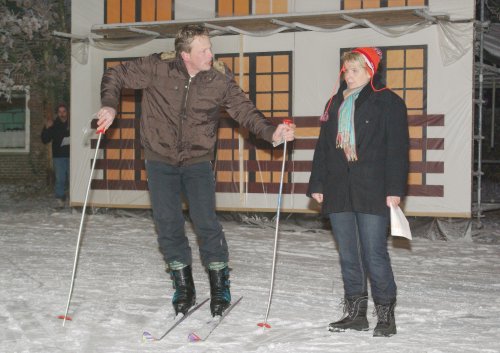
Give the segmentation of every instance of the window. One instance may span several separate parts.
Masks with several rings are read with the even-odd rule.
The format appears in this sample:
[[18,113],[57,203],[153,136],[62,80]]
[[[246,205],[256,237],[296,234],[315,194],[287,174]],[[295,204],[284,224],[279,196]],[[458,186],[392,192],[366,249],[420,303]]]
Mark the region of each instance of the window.
[[[279,185],[282,156],[281,148],[271,149],[268,144],[249,135],[247,130],[241,131],[236,122],[223,114],[221,118],[218,136],[216,170],[217,192],[233,192],[239,188],[239,131],[245,138],[243,154],[245,186],[249,193],[276,193]],[[102,179],[94,179],[92,185],[93,189],[122,190],[147,190],[147,182],[144,162],[139,133],[139,119],[134,118],[140,114],[140,91],[123,89],[121,96],[121,101],[117,114],[117,118],[106,135],[106,141],[102,144],[103,156],[96,163],[96,170],[103,170]],[[242,87],[252,101],[256,102],[258,108],[270,119],[280,119],[291,116],[292,76],[291,52],[276,52],[274,53],[258,53],[246,54],[241,62],[238,54],[229,54],[218,56],[217,59],[226,63],[235,74],[235,78],[238,83],[242,79]],[[128,59],[110,59],[105,61],[106,68],[122,63]],[[290,181],[291,173],[285,172],[285,184]],[[285,187],[284,192],[289,193],[289,187]],[[92,145],[95,149],[95,140]]]
[[342,0],[341,7],[342,10],[365,9],[377,8],[394,7],[420,6],[428,6],[428,0]]
[[216,2],[216,17],[236,16],[261,15],[267,14],[288,13],[288,0],[218,0]]
[[[239,127],[230,117],[221,119],[218,135],[216,170],[217,192],[239,192],[240,180],[244,180],[244,191],[252,193],[276,193],[278,190],[283,152],[281,148],[270,149],[268,144],[250,135],[248,131]],[[217,55],[217,60],[222,61],[234,72],[236,81],[261,112],[269,119],[281,119],[291,116],[292,96],[292,64],[290,52],[273,52],[269,53],[257,53],[245,54],[241,61],[239,54],[231,54]],[[239,149],[239,134],[245,138],[243,151]],[[291,173],[286,172],[284,176],[284,184],[290,183]],[[289,188],[285,186],[284,193],[290,193]],[[239,175],[242,164],[244,176]]]
[[[429,161],[427,157],[429,150],[443,150],[445,141],[442,137],[428,137],[427,131],[429,126],[444,126],[444,116],[439,114],[427,115],[426,99],[427,93],[427,45],[412,46],[379,47],[383,54],[381,64],[384,68],[381,72],[388,87],[402,98],[407,105],[410,142],[409,156],[410,160],[410,169],[408,179],[409,186],[408,191],[408,196],[424,196],[443,197],[443,185],[431,185],[427,183],[427,173],[442,174],[444,170],[444,161]],[[349,49],[342,49],[341,53]]]
[[[408,194],[413,196],[416,194],[411,188],[426,189],[434,188],[434,186],[426,186],[426,172],[440,172],[441,168],[440,164],[427,162],[427,151],[433,149],[438,149],[442,148],[442,140],[437,144],[433,143],[432,140],[427,138],[427,128],[431,123],[432,118],[426,116],[426,90],[427,84],[425,79],[427,67],[427,46],[408,46],[406,47],[389,47],[384,49],[385,78],[388,86],[404,100],[407,106],[409,126],[409,133],[411,141],[410,149],[409,153],[411,166],[408,181],[410,188]],[[425,191],[433,196],[441,196],[437,194]],[[427,167],[422,168],[423,164]]]
[[[378,47],[382,52],[382,60],[380,64],[382,68],[381,73],[388,87],[404,99],[408,110],[408,115],[420,115],[426,113],[426,100],[427,84],[425,79],[427,67],[427,46],[406,46],[402,47]],[[354,48],[347,49],[341,49],[341,56],[345,52]]]
[[237,16],[246,16],[252,14],[252,5],[251,7],[252,1],[250,0],[216,0],[216,17]]
[[167,21],[174,19],[174,0],[105,0],[104,4],[105,8],[105,18],[104,22],[107,24],[118,23],[141,22]]
[[288,13],[288,0],[255,0],[255,14],[258,15],[265,14]]
[[3,100],[0,101],[0,152],[21,152],[25,153],[29,151],[30,142],[29,138],[30,132],[29,128],[30,124],[30,111],[28,107],[28,104],[30,96],[28,87],[17,86],[14,93],[13,91],[11,102]]
[[[106,134],[106,138],[101,147],[103,152],[102,156],[96,163],[96,170],[102,170],[102,179],[94,179],[92,185],[93,189],[122,190],[147,190],[146,174],[142,149],[140,144],[139,127],[139,120],[135,117],[140,115],[141,90],[123,89],[121,93],[121,99],[117,114],[115,121]],[[129,59],[125,58],[120,60],[114,59],[105,60],[105,69],[120,64]],[[95,149],[95,140],[91,146]]]
[[427,59],[426,54],[427,50],[425,46],[412,46],[410,47],[392,47],[384,49],[384,53],[386,72],[386,81],[388,86],[405,100],[408,110],[409,115],[425,114],[426,84],[425,80],[426,74],[426,65]]

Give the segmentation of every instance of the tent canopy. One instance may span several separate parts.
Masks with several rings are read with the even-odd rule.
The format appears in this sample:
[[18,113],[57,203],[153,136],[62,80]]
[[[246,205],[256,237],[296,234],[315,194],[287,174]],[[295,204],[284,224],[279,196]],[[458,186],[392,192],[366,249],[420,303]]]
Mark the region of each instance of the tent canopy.
[[252,35],[267,35],[282,32],[314,30],[334,31],[347,28],[366,27],[370,24],[380,27],[409,26],[427,22],[437,19],[448,19],[446,14],[429,14],[426,7],[418,6],[414,7],[385,8],[366,10],[344,10],[328,12],[281,14],[262,15],[231,17],[223,17],[212,19],[183,20],[150,22],[92,25],[91,33],[109,38],[126,38],[146,36],[154,36],[158,38],[174,38],[179,28],[190,23],[202,24],[214,30],[213,35],[243,34]]

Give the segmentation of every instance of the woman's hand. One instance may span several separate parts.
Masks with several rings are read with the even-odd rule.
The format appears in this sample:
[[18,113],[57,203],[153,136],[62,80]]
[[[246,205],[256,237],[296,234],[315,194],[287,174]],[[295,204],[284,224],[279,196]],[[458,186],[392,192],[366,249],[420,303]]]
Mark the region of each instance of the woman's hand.
[[386,206],[390,208],[391,206],[395,207],[399,206],[401,198],[398,196],[387,196],[386,199]]

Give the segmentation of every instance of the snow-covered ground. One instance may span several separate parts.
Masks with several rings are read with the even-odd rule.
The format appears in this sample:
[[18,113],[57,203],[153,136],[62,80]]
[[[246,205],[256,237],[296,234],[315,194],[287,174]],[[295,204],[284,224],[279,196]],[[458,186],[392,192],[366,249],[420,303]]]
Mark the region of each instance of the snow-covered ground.
[[[85,222],[74,289],[69,314],[73,318],[63,327],[57,316],[65,312],[82,209],[67,208],[59,211],[50,208],[51,196],[35,187],[3,186],[0,190],[0,352],[108,352],[275,352],[419,352],[500,352],[500,215],[492,211],[485,214],[482,230],[474,227],[467,237],[452,237],[446,241],[415,236],[411,242],[398,238],[390,238],[389,247],[398,288],[398,305],[396,311],[398,334],[390,338],[372,338],[372,332],[331,333],[327,331],[328,323],[340,317],[343,311],[339,304],[343,291],[336,248],[329,231],[284,215],[280,233],[274,292],[268,323],[273,327],[264,331],[256,325],[264,319],[268,297],[274,239],[274,222],[253,216],[240,223],[225,216],[223,223],[230,249],[232,294],[234,298],[242,294],[244,298],[206,342],[189,343],[187,334],[209,317],[208,306],[203,307],[162,341],[153,343],[141,341],[142,329],[167,325],[168,317],[157,319],[162,309],[170,308],[172,287],[157,246],[154,227],[148,210],[90,210]],[[187,225],[194,255],[194,274],[199,300],[209,296],[208,277],[200,265],[195,237]],[[376,324],[376,317],[369,316],[370,328]],[[442,220],[441,228],[453,220]]]

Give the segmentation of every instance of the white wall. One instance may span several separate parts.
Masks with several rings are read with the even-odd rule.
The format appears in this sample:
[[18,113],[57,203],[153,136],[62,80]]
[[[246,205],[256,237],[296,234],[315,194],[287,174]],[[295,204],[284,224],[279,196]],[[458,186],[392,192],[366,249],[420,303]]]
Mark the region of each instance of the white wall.
[[429,6],[430,12],[437,13],[441,12],[448,15],[450,19],[455,20],[474,19],[475,9],[475,0],[429,0]]
[[[429,160],[444,160],[445,174],[428,174],[427,183],[445,185],[444,198],[420,197],[407,197],[406,212],[412,214],[470,216],[471,194],[471,162],[472,138],[473,56],[471,50],[454,64],[446,66],[442,64],[437,26],[433,26],[419,32],[396,38],[385,37],[370,29],[356,29],[334,33],[299,32],[278,34],[270,37],[224,36],[212,38],[214,53],[238,53],[241,45],[244,52],[293,51],[293,116],[316,116],[320,115],[338,77],[340,48],[360,46],[428,45],[427,114],[445,114],[445,127],[429,127],[429,137],[445,137],[445,151],[432,151],[428,153]],[[88,130],[90,118],[100,107],[99,89],[104,58],[135,57],[173,49],[173,39],[158,40],[121,52],[105,51],[89,47],[89,63],[83,66],[72,60],[72,85],[71,100],[72,118],[71,201],[76,204],[83,202],[89,176],[89,162],[94,153],[86,143],[83,131]],[[77,34],[87,34],[93,24],[103,24],[103,6],[100,0],[73,1],[73,32]],[[129,191],[97,191],[91,192],[91,202],[95,204],[115,204],[121,206],[149,206],[148,193]],[[232,205],[274,209],[276,205],[276,195],[246,195],[242,200],[239,195],[219,194],[217,206],[227,208]],[[176,1],[176,19],[213,17],[214,1]],[[467,18],[473,16],[473,1],[430,0],[431,11],[445,10],[456,16]],[[318,10],[328,10],[328,4],[337,3],[324,0],[294,0],[293,5],[296,12],[314,12]],[[284,209],[309,209],[310,200],[303,195],[284,195],[283,204]],[[312,152],[297,151],[297,159],[312,158]],[[302,172],[295,175],[295,180],[304,182],[308,180],[308,173]]]

